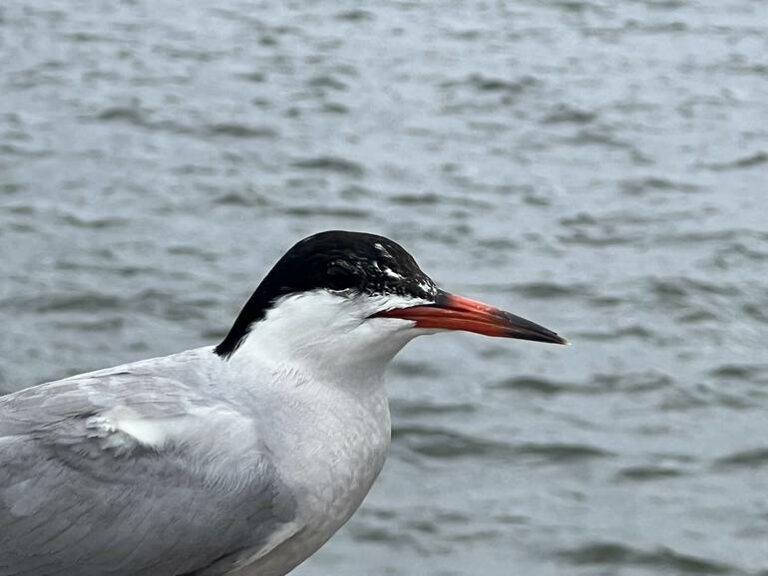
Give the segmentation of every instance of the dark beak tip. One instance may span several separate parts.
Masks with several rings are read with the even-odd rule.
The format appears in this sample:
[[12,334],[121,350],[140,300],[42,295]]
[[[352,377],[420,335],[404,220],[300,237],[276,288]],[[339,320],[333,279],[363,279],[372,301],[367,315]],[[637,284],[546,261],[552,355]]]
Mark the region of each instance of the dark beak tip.
[[548,334],[545,336],[537,336],[531,337],[521,336],[518,334],[510,335],[511,337],[526,340],[531,340],[549,344],[561,345],[566,346],[571,346],[572,343],[567,339],[557,334],[553,333],[554,334]]

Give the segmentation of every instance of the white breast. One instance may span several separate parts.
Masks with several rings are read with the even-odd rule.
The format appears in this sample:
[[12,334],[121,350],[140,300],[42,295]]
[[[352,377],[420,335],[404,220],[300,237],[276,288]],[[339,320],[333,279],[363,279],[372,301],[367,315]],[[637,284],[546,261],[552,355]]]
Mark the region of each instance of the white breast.
[[372,396],[364,402],[342,390],[328,388],[320,399],[316,394],[311,399],[311,404],[304,406],[291,438],[292,445],[280,453],[288,456],[279,463],[280,469],[285,469],[295,492],[304,501],[300,508],[304,514],[307,525],[327,533],[322,535],[327,538],[347,520],[360,504],[383,467],[390,441],[390,419],[387,401],[383,390],[372,391]]
[[313,389],[309,384],[292,389],[292,394],[281,396],[288,408],[275,414],[275,423],[281,431],[280,438],[273,439],[279,473],[296,499],[299,516],[295,519],[300,527],[292,537],[273,551],[237,572],[238,576],[282,576],[319,548],[349,519],[362,502],[382,468],[387,454],[391,434],[389,408],[383,388],[371,391],[371,395],[363,399],[336,388]]

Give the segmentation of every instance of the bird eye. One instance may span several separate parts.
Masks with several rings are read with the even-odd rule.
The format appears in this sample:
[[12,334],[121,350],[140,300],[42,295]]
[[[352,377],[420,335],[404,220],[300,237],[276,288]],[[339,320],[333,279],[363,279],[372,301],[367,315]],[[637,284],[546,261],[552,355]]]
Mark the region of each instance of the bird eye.
[[328,287],[332,290],[343,290],[353,287],[356,283],[354,271],[347,263],[333,262],[328,267],[326,273]]

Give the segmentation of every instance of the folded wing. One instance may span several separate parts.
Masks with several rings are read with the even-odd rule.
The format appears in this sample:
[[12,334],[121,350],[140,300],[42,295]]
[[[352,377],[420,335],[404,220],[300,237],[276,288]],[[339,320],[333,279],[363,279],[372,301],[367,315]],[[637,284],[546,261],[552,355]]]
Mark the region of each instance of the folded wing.
[[151,370],[125,371],[54,382],[0,398],[0,576],[172,576],[202,572],[209,574],[223,573],[243,555],[252,556],[263,546],[275,544],[274,537],[293,523],[293,499],[277,477],[266,447],[260,444],[256,423],[222,400],[201,397],[181,381],[153,376]]

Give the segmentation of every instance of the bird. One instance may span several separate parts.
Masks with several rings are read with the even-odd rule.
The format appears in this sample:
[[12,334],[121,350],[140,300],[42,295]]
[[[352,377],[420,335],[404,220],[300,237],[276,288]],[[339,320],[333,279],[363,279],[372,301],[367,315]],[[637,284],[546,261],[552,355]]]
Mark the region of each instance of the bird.
[[542,326],[486,304],[442,290],[417,264],[413,257],[392,239],[369,233],[334,230],[316,233],[298,242],[270,269],[218,344],[87,373],[23,389],[0,398],[0,576],[284,576],[318,549],[356,512],[383,467],[392,435],[385,384],[385,369],[398,352],[414,337],[446,331],[466,331],[488,336],[564,344],[568,341]]

